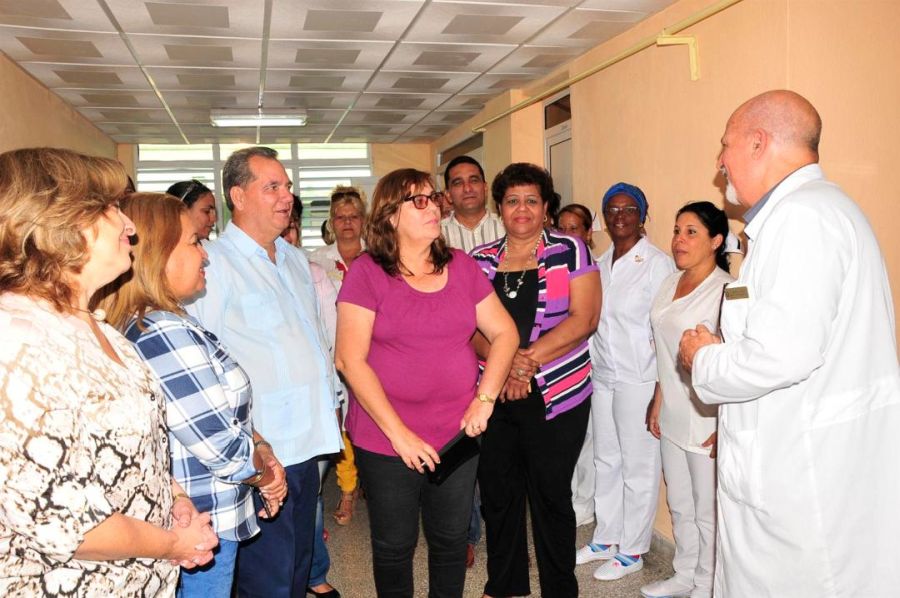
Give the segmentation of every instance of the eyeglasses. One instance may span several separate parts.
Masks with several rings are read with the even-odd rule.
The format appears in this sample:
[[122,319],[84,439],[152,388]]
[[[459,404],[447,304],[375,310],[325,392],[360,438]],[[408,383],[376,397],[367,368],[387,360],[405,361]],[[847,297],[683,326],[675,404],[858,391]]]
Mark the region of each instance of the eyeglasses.
[[441,192],[434,192],[431,194],[418,194],[405,197],[402,201],[404,202],[411,201],[416,209],[422,210],[426,208],[429,200],[436,206],[440,207],[441,202],[443,195]]
[[636,206],[627,206],[621,207],[613,206],[609,206],[603,210],[606,216],[613,217],[621,213],[622,214],[628,216],[634,216],[640,214],[640,209]]

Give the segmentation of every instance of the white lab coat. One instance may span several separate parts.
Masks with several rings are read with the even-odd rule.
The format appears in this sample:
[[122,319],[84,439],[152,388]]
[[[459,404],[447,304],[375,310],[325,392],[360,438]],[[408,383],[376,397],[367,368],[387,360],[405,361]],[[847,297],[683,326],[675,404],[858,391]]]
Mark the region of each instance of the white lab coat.
[[885,266],[871,227],[858,207],[835,185],[826,181],[819,166],[813,163],[795,171],[777,187],[765,205],[745,229],[751,243],[738,280],[729,285],[720,317],[724,343],[703,348],[694,356],[693,381],[697,396],[706,403],[721,404],[718,443],[718,526],[715,595],[722,598],[776,598],[895,597],[900,591],[900,553],[895,546],[900,536],[900,391],[892,301]]

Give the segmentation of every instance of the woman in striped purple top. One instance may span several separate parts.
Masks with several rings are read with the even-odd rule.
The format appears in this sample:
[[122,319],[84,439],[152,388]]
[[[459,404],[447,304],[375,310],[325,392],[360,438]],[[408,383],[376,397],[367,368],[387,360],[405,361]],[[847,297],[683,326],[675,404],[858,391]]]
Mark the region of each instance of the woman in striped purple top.
[[[499,209],[507,234],[497,241],[477,248],[471,253],[491,281],[501,301],[518,326],[521,344],[483,439],[478,477],[481,489],[483,515],[486,523],[488,581],[484,590],[486,597],[530,594],[525,515],[526,496],[530,507],[542,596],[574,597],[579,594],[574,572],[575,517],[571,502],[571,479],[586,430],[591,397],[590,366],[587,339],[598,323],[600,307],[600,283],[597,269],[583,240],[548,231],[561,202],[547,170],[531,164],[510,164],[492,183],[492,196]],[[487,342],[476,333],[475,344],[478,354],[486,356]]]

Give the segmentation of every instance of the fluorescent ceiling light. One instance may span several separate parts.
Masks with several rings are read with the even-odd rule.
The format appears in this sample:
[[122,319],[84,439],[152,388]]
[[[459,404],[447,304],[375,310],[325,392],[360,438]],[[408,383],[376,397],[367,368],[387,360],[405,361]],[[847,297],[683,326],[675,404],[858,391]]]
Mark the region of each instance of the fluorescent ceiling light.
[[210,115],[211,125],[219,127],[265,127],[269,126],[286,127],[295,127],[304,126],[307,121],[306,110],[289,108],[274,110],[261,109],[229,109],[211,110]]

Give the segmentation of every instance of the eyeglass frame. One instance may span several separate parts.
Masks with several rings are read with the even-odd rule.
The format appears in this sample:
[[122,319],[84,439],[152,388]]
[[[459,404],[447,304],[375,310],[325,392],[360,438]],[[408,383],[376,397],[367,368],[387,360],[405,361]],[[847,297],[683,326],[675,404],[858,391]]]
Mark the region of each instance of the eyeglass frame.
[[603,209],[604,216],[614,217],[620,214],[626,215],[637,216],[640,214],[640,208],[636,206],[608,206]]
[[[440,191],[434,191],[430,194],[418,194],[410,195],[402,199],[401,202],[413,202],[414,207],[419,210],[423,210],[427,208],[428,201],[430,200],[434,205],[440,209],[444,193]],[[424,199],[418,199],[420,198],[426,198]]]

